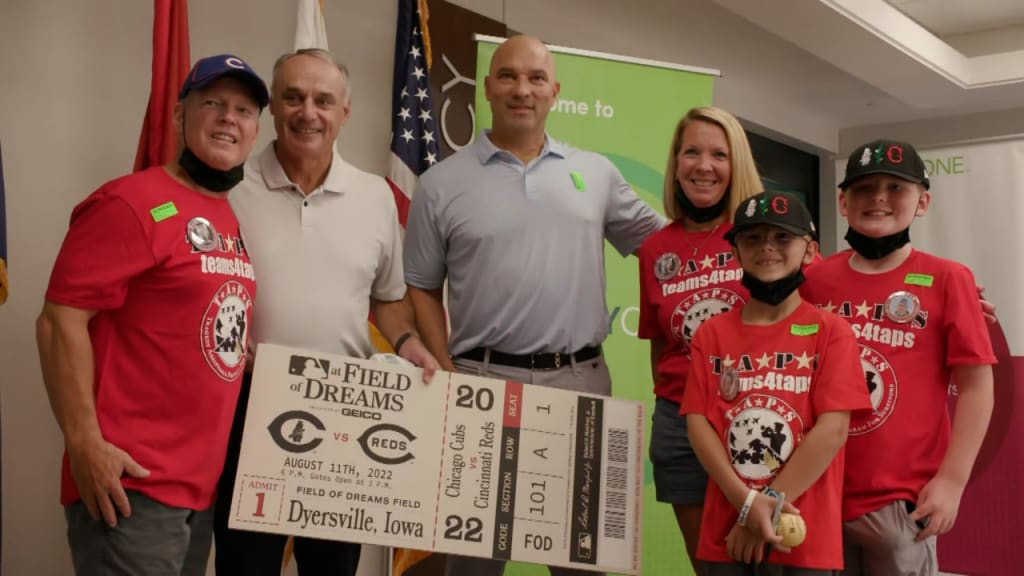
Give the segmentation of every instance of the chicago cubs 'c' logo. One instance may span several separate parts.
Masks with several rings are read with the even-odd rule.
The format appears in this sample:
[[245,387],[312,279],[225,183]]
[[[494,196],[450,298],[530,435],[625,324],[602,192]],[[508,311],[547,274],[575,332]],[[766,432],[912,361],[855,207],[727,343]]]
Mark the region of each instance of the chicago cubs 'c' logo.
[[220,287],[208,306],[201,323],[200,343],[203,354],[212,371],[225,381],[232,381],[238,377],[244,367],[247,347],[248,317],[252,304],[252,299],[245,286],[237,281],[229,280]]
[[283,450],[294,453],[308,452],[314,449],[322,442],[323,438],[318,435],[310,439],[309,434],[315,434],[315,431],[325,431],[325,426],[317,416],[303,411],[295,410],[283,413],[276,417],[268,426],[268,430],[275,443]]
[[881,426],[893,412],[898,394],[898,384],[896,376],[891,366],[879,352],[861,343],[861,362],[873,410],[869,413],[859,412],[852,417],[849,430],[849,435],[863,435]]
[[743,302],[739,295],[732,291],[724,288],[717,287],[700,290],[680,302],[673,311],[670,320],[670,330],[672,335],[676,340],[684,342],[684,348],[688,353],[690,341],[700,324],[709,318],[728,311]]

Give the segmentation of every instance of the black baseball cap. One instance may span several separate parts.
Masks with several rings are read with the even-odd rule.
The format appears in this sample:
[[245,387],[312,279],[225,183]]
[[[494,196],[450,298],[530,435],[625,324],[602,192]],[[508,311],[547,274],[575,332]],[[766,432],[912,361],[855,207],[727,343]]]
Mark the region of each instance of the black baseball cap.
[[735,244],[734,238],[736,234],[744,229],[763,224],[774,226],[800,236],[810,235],[816,238],[816,231],[811,214],[800,198],[792,193],[780,191],[769,191],[760,193],[745,200],[738,206],[733,219],[733,226],[724,236],[731,244]]
[[872,174],[888,174],[905,180],[923,185],[927,190],[930,186],[924,162],[910,143],[881,139],[859,146],[849,156],[844,179],[839,185],[840,189],[844,190],[860,177]]
[[179,93],[179,101],[183,100],[191,90],[201,88],[222,77],[229,76],[236,78],[248,86],[252,96],[262,110],[269,103],[269,95],[266,85],[251,67],[240,58],[231,54],[221,54],[200,59],[195,64],[183,84]]

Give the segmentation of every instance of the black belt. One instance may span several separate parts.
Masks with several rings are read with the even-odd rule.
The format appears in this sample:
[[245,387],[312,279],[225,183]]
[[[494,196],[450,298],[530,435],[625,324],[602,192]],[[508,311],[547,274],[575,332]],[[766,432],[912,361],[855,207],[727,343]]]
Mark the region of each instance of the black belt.
[[[574,358],[576,362],[584,362],[596,358],[601,355],[601,347],[585,347],[573,353],[546,353],[524,354],[510,354],[491,350],[489,359],[490,363],[534,370],[550,370],[557,369],[570,364]],[[481,362],[485,359],[486,348],[478,347],[457,356],[461,358]]]

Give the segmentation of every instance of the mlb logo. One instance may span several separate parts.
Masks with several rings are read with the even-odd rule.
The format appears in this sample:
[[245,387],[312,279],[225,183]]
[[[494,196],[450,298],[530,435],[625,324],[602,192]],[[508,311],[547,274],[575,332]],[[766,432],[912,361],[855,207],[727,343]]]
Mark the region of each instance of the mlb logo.
[[582,559],[590,559],[592,555],[592,536],[588,533],[581,533],[578,535],[577,552],[578,556]]
[[303,356],[294,355],[290,357],[289,368],[289,374],[311,379],[323,379],[328,376],[330,363],[326,360]]

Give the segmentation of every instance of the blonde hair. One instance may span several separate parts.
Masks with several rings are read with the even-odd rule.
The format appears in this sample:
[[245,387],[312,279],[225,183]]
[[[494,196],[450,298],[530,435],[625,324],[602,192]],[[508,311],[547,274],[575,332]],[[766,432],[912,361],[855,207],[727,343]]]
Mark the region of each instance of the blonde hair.
[[728,142],[731,172],[730,183],[727,192],[729,199],[727,207],[727,221],[731,222],[737,207],[746,199],[763,191],[763,185],[755,164],[745,132],[737,119],[730,113],[718,107],[698,107],[690,109],[678,122],[673,137],[664,178],[663,203],[665,214],[673,221],[681,219],[684,215],[675,197],[677,183],[676,176],[679,154],[685,129],[694,122],[706,122],[722,128]]

